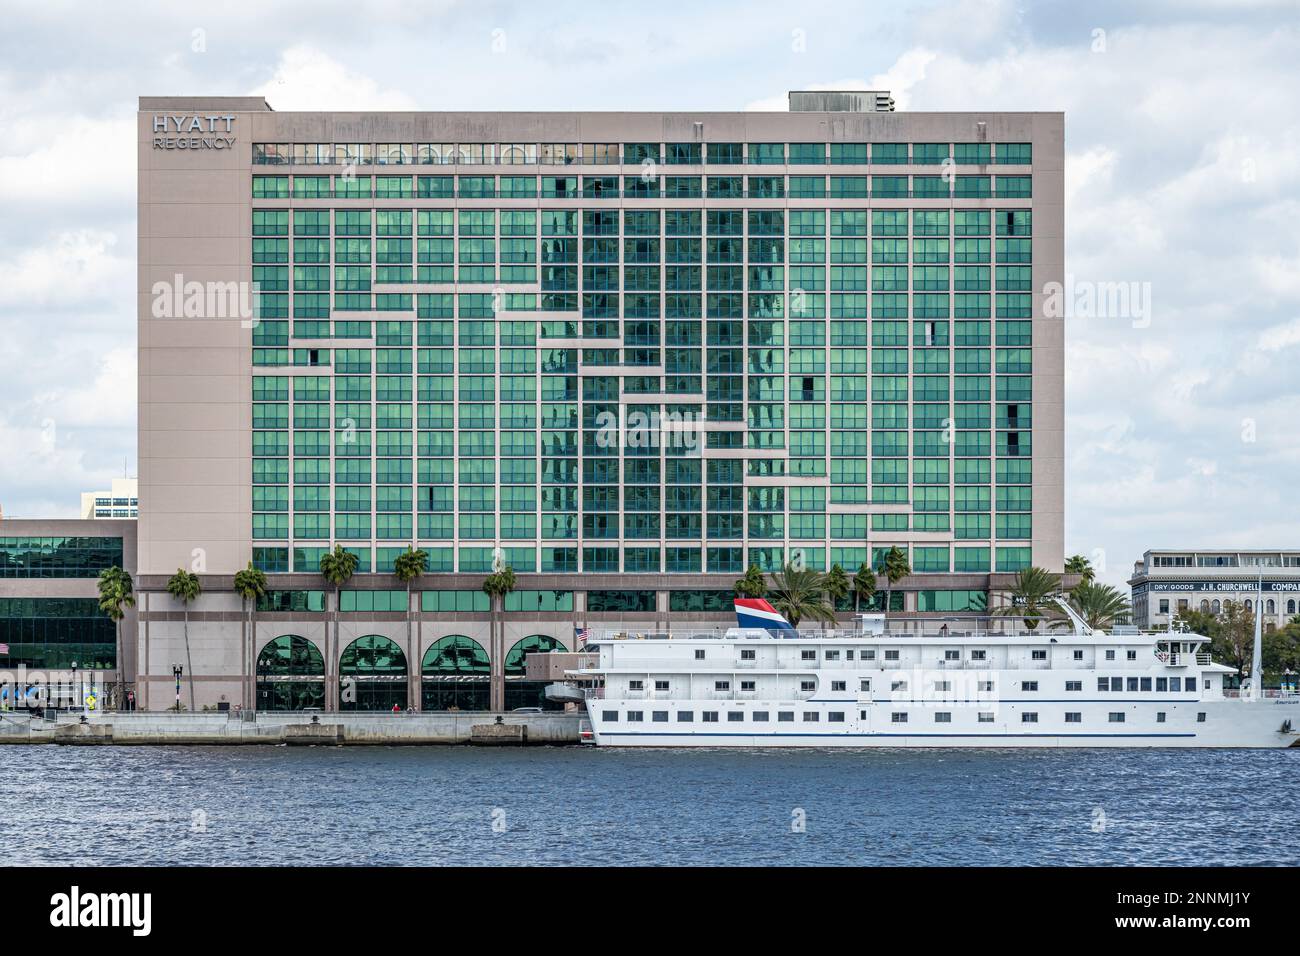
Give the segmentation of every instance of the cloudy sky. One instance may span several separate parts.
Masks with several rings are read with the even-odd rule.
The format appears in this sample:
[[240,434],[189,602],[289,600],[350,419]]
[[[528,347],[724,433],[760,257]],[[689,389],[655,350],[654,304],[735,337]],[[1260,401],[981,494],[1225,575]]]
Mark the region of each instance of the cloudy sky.
[[665,3],[350,2],[182,4],[163,2],[97,4],[0,0],[0,459],[0,502],[7,516],[73,516],[80,494],[135,468],[134,166],[133,115],[138,95],[262,94],[278,109],[775,109],[793,88],[884,88],[908,110],[1062,110],[1066,111],[1068,270],[1078,282],[1132,282],[1149,291],[1150,320],[1074,318],[1067,322],[1067,550],[1092,555],[1110,581],[1120,583],[1145,548],[1164,546],[1300,547],[1300,188],[1300,0],[1008,3],[997,0],[876,4],[803,2]]

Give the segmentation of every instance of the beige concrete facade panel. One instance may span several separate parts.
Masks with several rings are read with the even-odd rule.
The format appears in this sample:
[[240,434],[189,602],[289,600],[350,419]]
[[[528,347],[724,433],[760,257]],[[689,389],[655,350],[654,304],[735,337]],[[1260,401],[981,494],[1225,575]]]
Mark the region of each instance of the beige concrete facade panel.
[[[246,372],[251,362],[252,334],[251,324],[255,320],[238,318],[239,309],[237,304],[232,318],[152,318],[153,296],[147,296],[140,303],[140,310],[151,314],[149,318],[139,322],[139,348],[142,354],[158,348],[232,350],[241,355]],[[168,369],[164,366],[150,371],[150,377],[165,375]],[[246,320],[250,328],[242,326]]]
[[228,429],[247,429],[252,414],[247,406],[236,403],[220,405],[212,404],[202,405],[202,416],[196,416],[195,411],[182,402],[151,404],[148,409],[151,430],[158,429],[205,428]]
[[205,277],[204,267],[210,267],[213,275],[225,278],[228,274],[224,270],[231,268],[252,272],[248,260],[248,239],[241,237],[218,236],[214,237],[175,237],[152,239],[146,244],[148,248],[141,250],[141,262],[147,264],[149,278],[170,277],[169,267],[175,264],[183,264],[200,280]]
[[1056,572],[1063,569],[1065,555],[1064,524],[1065,435],[1064,426],[1064,321],[1045,315],[1045,287],[1051,282],[1061,282],[1064,275],[1064,117],[1058,113],[1036,114],[1030,140],[1033,149],[1032,314],[1033,499],[1033,522],[1032,563]]
[[[147,439],[141,436],[140,453],[142,458],[151,459],[162,456],[193,460],[198,460],[209,457],[238,459],[249,454],[245,433],[197,421],[192,427],[185,430],[154,429]],[[211,411],[210,407],[204,406],[205,412]]]
[[238,323],[189,322],[179,321],[171,323],[156,323],[152,333],[155,344],[141,350],[142,368],[145,374],[163,373],[172,376],[184,376],[187,382],[191,376],[225,381],[229,388],[229,379],[249,375],[249,350],[242,348],[222,347],[230,335],[212,327],[221,324],[233,324],[237,327]]
[[[158,569],[157,573],[173,573],[177,567],[189,567],[195,556],[193,552],[196,547],[202,547],[209,567],[243,567],[248,561],[248,531],[237,537],[239,529],[224,527],[219,519],[211,522],[216,531],[211,535],[204,535],[203,523],[197,517],[161,515],[148,519],[140,518],[142,542],[139,557],[141,565]],[[178,524],[188,533],[185,538],[169,537]]]
[[192,201],[187,203],[163,204],[151,204],[150,238],[206,238],[235,237],[240,234],[243,210],[239,203],[196,203]]
[[172,485],[155,484],[150,502],[150,510],[160,514],[182,514],[208,512],[228,512],[247,504],[247,494],[239,485],[187,484]]
[[211,484],[225,486],[247,486],[251,476],[246,462],[236,458],[200,458],[189,461],[169,457],[150,460],[150,469],[154,480],[152,487],[162,487],[170,485],[184,485],[193,480],[196,473],[203,473]]
[[220,172],[209,169],[156,169],[150,174],[148,200],[150,204],[177,205],[192,212],[197,201],[206,206],[213,204],[227,204],[233,207],[242,206],[247,196],[248,184],[241,163],[235,168]]
[[[248,376],[204,376],[182,377],[171,374],[159,373],[141,379],[140,397],[142,401],[156,404],[173,403],[195,406],[196,410],[213,404],[247,402],[250,392],[240,387],[248,382]],[[142,365],[145,360],[142,354]]]

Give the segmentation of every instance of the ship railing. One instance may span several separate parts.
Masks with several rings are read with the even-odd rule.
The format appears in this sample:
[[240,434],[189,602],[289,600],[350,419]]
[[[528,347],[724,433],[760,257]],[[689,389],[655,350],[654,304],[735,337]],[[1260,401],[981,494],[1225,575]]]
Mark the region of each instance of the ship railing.
[[[922,626],[916,627],[901,623],[877,633],[856,629],[804,629],[797,632],[800,639],[835,640],[839,639],[858,640],[869,638],[886,641],[896,640],[901,642],[917,640],[940,643],[948,639],[979,639],[997,643],[1006,643],[1027,639],[1040,643],[1057,636],[1069,636],[1069,630],[1022,629],[1011,623],[1002,628],[990,629],[979,627],[935,627],[932,622],[919,622]],[[725,638],[730,626],[688,626],[667,631],[648,625],[644,627],[625,626],[615,629],[593,629],[593,641],[719,640]],[[780,632],[773,632],[773,636],[780,637],[785,636]]]
[[[1287,699],[1300,698],[1300,690],[1287,688],[1280,689],[1274,688],[1265,688],[1263,693],[1264,699]],[[1223,697],[1233,699],[1248,698],[1252,696],[1249,690],[1244,693],[1239,689],[1224,689]]]
[[1211,654],[1207,653],[1196,653],[1196,663],[1201,666],[1209,666],[1212,662]]

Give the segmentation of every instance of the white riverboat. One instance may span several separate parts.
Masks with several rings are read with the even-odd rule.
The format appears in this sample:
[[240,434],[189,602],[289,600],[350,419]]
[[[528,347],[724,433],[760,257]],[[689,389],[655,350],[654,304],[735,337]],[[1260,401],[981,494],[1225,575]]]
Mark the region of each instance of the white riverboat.
[[918,633],[890,632],[882,615],[862,615],[854,632],[795,630],[763,600],[737,600],[738,628],[715,632],[700,630],[669,633],[604,632],[587,640],[597,664],[572,674],[594,683],[587,704],[594,740],[599,746],[791,747],[1289,747],[1298,742],[1300,695],[1229,689],[1234,670],[1211,662],[1203,636],[1175,631],[1141,633],[1135,628],[1090,629],[1066,606],[1070,630],[1050,629],[1045,621],[1034,632],[1000,633],[981,625],[941,621]]

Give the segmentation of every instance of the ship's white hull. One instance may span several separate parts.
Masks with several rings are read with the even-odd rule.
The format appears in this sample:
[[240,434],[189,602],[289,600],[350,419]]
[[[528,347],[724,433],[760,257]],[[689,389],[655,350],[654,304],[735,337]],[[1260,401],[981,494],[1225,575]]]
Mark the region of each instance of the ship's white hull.
[[763,630],[737,629],[718,639],[691,635],[641,638],[618,634],[597,641],[598,663],[582,672],[600,680],[598,695],[587,702],[595,741],[600,746],[935,748],[981,747],[1284,748],[1300,741],[1300,695],[1242,699],[1226,683],[1234,671],[1212,662],[1203,637],[1182,632],[1156,633],[993,634],[977,630],[916,636],[881,633],[773,635]]
[[[1283,725],[1300,730],[1300,699],[1253,701],[1233,699],[1168,703],[1144,702],[1125,708],[1120,703],[1077,705],[1082,718],[1077,724],[1021,723],[1020,712],[1028,707],[1041,708],[1036,702],[1001,706],[995,722],[979,723],[976,714],[954,710],[950,724],[892,724],[889,703],[846,704],[842,725],[819,721],[815,731],[802,722],[756,724],[750,720],[720,723],[628,723],[626,701],[617,720],[609,720],[610,702],[589,700],[595,742],[600,746],[641,747],[801,748],[1283,748],[1300,745],[1300,736]],[[748,702],[747,711],[767,711],[774,717],[779,710],[798,708],[801,717],[807,704]],[[684,701],[673,701],[672,713],[685,709],[699,715],[718,705],[716,700]],[[630,702],[650,720],[654,701]],[[1111,724],[1109,714],[1123,710],[1127,718],[1123,724]]]

